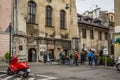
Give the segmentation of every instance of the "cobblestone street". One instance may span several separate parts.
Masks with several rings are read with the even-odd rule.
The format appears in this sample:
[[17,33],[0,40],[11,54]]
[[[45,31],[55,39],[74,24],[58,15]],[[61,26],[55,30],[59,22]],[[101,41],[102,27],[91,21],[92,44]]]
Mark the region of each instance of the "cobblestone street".
[[[32,79],[28,79],[31,78],[33,79],[31,80],[119,80],[120,78],[120,72],[118,72],[115,68],[101,67],[97,66],[99,67],[84,65],[73,66],[67,65],[62,65],[52,64],[52,65],[48,63],[46,64],[40,63],[36,63],[38,64],[32,64],[31,66],[32,74],[31,72],[30,77],[28,78],[26,79],[19,79],[22,80],[30,80]],[[4,71],[3,70],[5,71],[7,67],[0,67],[0,71]],[[11,79],[7,79],[9,80],[13,80],[13,78]],[[18,76],[17,78],[19,78]],[[4,80],[3,78],[2,80]]]

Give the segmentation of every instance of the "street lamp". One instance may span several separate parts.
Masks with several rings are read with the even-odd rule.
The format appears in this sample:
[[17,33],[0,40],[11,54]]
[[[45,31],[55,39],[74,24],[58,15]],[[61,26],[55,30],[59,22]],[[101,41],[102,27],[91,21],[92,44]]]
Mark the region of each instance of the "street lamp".
[[9,27],[10,37],[9,46],[10,58],[9,63],[10,63],[12,55],[12,26],[11,23]]

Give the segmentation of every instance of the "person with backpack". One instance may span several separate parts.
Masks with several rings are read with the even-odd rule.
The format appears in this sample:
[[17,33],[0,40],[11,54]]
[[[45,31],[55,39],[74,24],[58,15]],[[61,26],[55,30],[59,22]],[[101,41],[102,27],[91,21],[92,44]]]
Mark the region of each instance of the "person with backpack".
[[70,65],[74,64],[73,63],[74,58],[73,53],[73,51],[71,51],[69,56],[70,60]]
[[74,53],[74,58],[76,66],[78,65],[78,52],[76,50]]
[[92,65],[93,61],[94,55],[91,49],[90,50],[87,55],[88,57],[88,65]]

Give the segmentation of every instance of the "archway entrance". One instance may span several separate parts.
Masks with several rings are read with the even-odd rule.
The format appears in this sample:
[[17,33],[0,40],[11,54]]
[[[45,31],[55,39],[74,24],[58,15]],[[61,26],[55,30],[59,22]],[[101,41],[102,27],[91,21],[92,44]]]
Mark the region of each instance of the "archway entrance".
[[36,62],[36,55],[37,57],[36,53],[36,49],[34,48],[30,48],[28,51],[28,62]]

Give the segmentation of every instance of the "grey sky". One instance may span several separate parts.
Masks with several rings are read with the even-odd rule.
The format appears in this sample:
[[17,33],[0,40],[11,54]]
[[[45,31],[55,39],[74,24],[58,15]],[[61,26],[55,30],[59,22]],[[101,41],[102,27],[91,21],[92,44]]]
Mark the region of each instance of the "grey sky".
[[113,12],[114,10],[114,0],[76,0],[77,10],[78,13],[82,13],[87,10],[92,10],[96,8],[96,5],[98,5],[98,7],[101,7],[101,10],[108,10],[109,12]]

